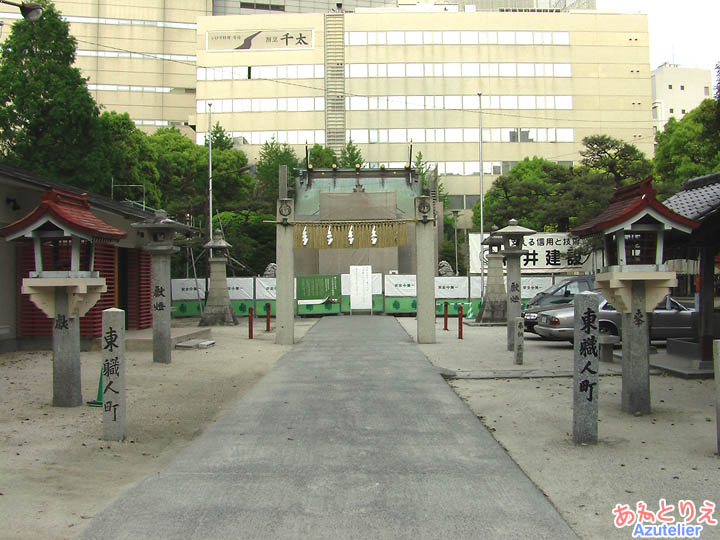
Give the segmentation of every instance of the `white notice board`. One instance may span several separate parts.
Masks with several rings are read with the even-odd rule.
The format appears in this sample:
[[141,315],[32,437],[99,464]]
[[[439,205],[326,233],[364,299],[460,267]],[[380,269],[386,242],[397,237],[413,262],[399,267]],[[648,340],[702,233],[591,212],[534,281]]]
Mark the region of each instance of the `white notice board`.
[[350,266],[350,309],[367,310],[372,310],[372,267],[368,265]]

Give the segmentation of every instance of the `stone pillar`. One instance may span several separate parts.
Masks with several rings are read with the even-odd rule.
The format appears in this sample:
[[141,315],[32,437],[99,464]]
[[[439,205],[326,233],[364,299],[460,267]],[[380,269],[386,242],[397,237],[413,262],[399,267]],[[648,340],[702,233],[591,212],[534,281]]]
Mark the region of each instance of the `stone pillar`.
[[152,254],[152,293],[153,331],[153,362],[171,364],[171,274],[170,269],[171,254],[180,249],[172,248],[145,248]]
[[505,323],[507,320],[506,314],[507,310],[507,299],[503,274],[503,257],[502,253],[493,252],[488,255],[487,278],[487,282],[484,293],[483,303],[478,321],[484,323]]
[[589,292],[584,292],[575,295],[574,299],[575,309],[573,391],[573,442],[580,444],[596,444],[598,439],[599,355],[598,341],[599,337],[599,295]]
[[112,308],[103,311],[102,364],[103,412],[103,440],[122,441],[126,436],[126,396],[125,373],[125,311],[118,309]]
[[65,287],[59,286],[54,290],[55,300],[55,317],[53,325],[53,406],[62,407],[74,407],[82,405],[80,343],[80,325],[78,317],[71,317],[69,312],[68,291]]
[[294,216],[294,200],[285,198],[277,201],[277,221],[281,223],[276,224],[276,261],[277,265],[276,276],[276,343],[283,345],[294,345],[294,227],[292,223]]
[[524,320],[521,316],[514,319],[515,326],[514,349],[514,365],[522,365],[524,360],[523,361],[524,353]]
[[[429,196],[416,197],[416,216],[418,220],[415,227],[416,239],[416,281],[417,303],[417,343],[436,343],[435,322],[435,288],[434,279],[435,275],[434,256],[435,245],[434,240],[434,228],[432,219],[432,211]],[[460,319],[459,324],[463,324]]]
[[632,284],[630,313],[622,313],[622,394],[621,407],[624,412],[635,414],[650,414],[651,408],[649,374],[649,315],[646,311],[646,298],[645,283],[640,281],[633,281]]
[[520,259],[521,253],[505,252],[507,264],[507,308],[506,312],[507,320],[507,350],[510,351],[514,350],[515,323],[515,319],[521,316],[522,311],[521,296],[521,270]]

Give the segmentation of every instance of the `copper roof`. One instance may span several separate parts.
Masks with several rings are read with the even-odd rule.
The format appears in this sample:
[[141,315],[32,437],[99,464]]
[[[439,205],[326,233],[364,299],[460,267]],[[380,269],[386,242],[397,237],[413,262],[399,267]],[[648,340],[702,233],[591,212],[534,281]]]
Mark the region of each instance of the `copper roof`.
[[87,235],[97,241],[118,240],[127,236],[126,232],[116,228],[101,220],[92,213],[86,194],[76,194],[66,192],[53,188],[46,191],[43,195],[40,205],[27,215],[19,220],[1,229],[0,235],[6,236],[29,227],[48,214],[61,224],[71,229]]

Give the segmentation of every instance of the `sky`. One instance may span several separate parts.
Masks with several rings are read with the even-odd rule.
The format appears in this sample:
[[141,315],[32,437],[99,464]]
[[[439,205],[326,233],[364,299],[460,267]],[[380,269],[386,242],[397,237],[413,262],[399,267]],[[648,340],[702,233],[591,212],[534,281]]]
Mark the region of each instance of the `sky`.
[[713,70],[716,63],[720,62],[720,0],[596,0],[597,9],[611,9],[627,13],[647,13],[650,39],[650,61],[652,70],[665,62],[677,64],[683,67],[692,67]]

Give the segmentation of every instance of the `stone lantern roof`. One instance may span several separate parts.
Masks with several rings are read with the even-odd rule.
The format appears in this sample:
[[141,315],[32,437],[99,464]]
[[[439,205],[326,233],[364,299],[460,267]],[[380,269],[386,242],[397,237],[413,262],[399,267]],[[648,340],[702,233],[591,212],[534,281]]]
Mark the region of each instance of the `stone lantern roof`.
[[39,205],[31,212],[19,220],[1,229],[0,234],[10,240],[23,236],[37,236],[33,232],[38,230],[51,232],[53,228],[62,230],[64,237],[76,236],[96,242],[101,241],[114,241],[127,237],[127,232],[116,228],[101,220],[92,213],[86,194],[76,194],[64,192],[53,187],[45,192]]
[[649,177],[644,181],[616,190],[607,209],[595,218],[572,230],[572,234],[583,237],[599,234],[609,234],[618,230],[630,228],[631,225],[646,216],[650,216],[663,225],[665,229],[675,229],[688,233],[699,226],[700,222],[686,217],[672,210],[656,199],[656,192],[651,184],[653,178]]

